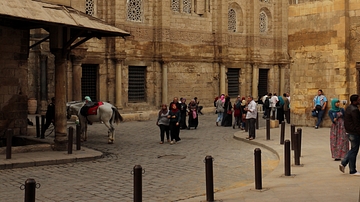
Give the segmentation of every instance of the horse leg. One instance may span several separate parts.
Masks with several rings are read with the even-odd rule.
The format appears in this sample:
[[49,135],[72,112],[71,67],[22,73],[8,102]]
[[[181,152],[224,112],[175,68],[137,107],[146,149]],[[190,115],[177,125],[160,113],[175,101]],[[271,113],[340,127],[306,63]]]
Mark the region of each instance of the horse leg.
[[113,144],[115,140],[115,130],[113,126],[111,124],[110,127],[108,131],[108,142],[109,144]]

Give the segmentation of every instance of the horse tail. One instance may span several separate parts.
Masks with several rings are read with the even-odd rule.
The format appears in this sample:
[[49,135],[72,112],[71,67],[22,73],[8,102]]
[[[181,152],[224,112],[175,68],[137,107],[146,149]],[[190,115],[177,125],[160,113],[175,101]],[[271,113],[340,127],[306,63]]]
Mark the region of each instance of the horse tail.
[[[111,119],[114,119],[113,120],[116,124],[117,124],[121,122],[122,120],[123,122],[123,118],[120,114],[117,109],[113,107],[112,110],[113,108],[113,115]],[[109,120],[111,121],[113,121],[111,120]]]

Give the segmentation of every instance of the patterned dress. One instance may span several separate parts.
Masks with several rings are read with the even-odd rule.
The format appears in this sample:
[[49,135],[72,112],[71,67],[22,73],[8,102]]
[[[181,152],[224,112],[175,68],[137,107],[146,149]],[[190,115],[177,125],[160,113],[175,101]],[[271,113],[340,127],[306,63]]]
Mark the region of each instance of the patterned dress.
[[330,134],[330,146],[331,150],[332,158],[336,159],[340,159],[344,158],[346,154],[349,150],[349,141],[345,131],[344,122],[343,115],[344,117],[344,111],[342,108],[341,110],[336,112],[336,111],[329,110],[329,114],[330,116],[330,112],[333,117],[337,119],[332,125],[331,127]]

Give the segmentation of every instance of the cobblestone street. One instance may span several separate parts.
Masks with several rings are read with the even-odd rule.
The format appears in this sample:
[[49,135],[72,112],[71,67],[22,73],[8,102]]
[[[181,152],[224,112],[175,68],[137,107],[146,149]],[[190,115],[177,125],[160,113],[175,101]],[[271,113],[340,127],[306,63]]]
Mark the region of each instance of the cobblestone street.
[[[204,160],[207,155],[211,155],[214,159],[214,185],[215,191],[227,190],[232,188],[246,185],[254,182],[254,150],[257,146],[233,139],[234,132],[240,130],[229,127],[215,127],[216,115],[204,115],[199,117],[199,127],[195,130],[181,130],[180,135],[182,140],[173,146],[168,143],[160,144],[159,129],[155,124],[155,120],[145,121],[124,122],[116,126],[116,138],[115,143],[111,145],[107,144],[107,128],[101,124],[95,124],[88,127],[89,131],[88,141],[83,144],[83,146],[104,152],[103,158],[94,161],[82,162],[67,164],[24,168],[18,169],[0,170],[0,197],[1,201],[12,202],[24,201],[24,190],[20,190],[20,186],[29,178],[34,178],[41,186],[36,192],[36,202],[43,202],[59,201],[64,202],[71,201],[75,202],[122,201],[133,201],[133,179],[132,170],[135,165],[141,165],[144,170],[143,179],[143,201],[174,201],[185,200],[197,196],[205,194],[205,167]],[[278,160],[277,155],[262,148],[262,164],[263,178],[277,166]]]

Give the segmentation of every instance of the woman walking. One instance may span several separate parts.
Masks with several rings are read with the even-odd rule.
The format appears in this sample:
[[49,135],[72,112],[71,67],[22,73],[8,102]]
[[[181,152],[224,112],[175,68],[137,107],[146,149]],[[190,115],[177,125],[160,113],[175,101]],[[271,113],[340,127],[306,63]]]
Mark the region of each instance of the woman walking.
[[221,125],[222,126],[226,127],[231,126],[232,126],[232,105],[230,99],[230,98],[228,95],[225,99],[224,108],[225,111],[223,115],[223,119]]
[[191,127],[194,127],[196,129],[198,125],[198,108],[197,104],[195,100],[191,100],[191,102],[189,104],[188,108],[189,112],[188,117],[189,115],[188,122],[188,128],[186,129],[190,130]]
[[164,137],[166,132],[167,143],[168,142],[170,142],[169,135],[169,124],[170,120],[168,119],[169,111],[166,104],[162,104],[161,109],[158,114],[158,118],[156,124],[157,125],[159,126],[160,130],[160,137],[161,139],[160,144],[163,144],[164,142]]
[[337,98],[331,100],[331,108],[328,113],[329,116],[332,122],[332,124],[330,132],[330,145],[332,157],[335,160],[340,160],[345,157],[346,154],[349,150],[349,142],[344,126],[344,117],[345,111],[344,109],[339,107],[340,103],[340,102]]
[[237,125],[239,129],[241,126],[241,120],[242,116],[241,111],[241,98],[239,94],[234,104],[234,119],[233,128],[234,130]]
[[179,136],[180,131],[180,127],[181,117],[180,111],[177,107],[176,103],[172,103],[171,105],[171,109],[169,113],[168,117],[170,120],[170,128],[171,140],[170,144],[173,144],[181,140]]

